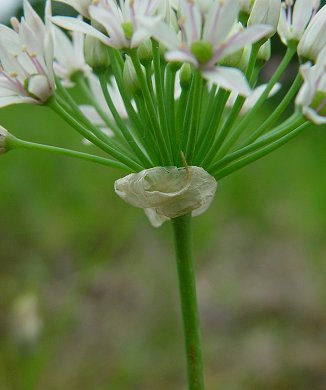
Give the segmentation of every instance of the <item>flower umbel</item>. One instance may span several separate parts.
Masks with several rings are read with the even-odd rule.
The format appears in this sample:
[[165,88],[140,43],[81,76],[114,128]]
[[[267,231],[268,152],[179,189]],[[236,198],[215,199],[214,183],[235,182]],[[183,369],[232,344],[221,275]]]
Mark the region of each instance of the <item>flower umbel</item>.
[[222,59],[247,45],[257,41],[270,33],[271,29],[268,25],[258,25],[243,29],[233,35],[229,35],[233,26],[237,21],[237,16],[239,11],[238,4],[230,0],[212,2],[203,21],[199,5],[195,2],[184,0],[180,0],[179,9],[179,20],[180,32],[179,34],[170,26],[163,22],[158,18],[143,18],[142,23],[148,30],[154,38],[161,42],[168,50],[165,56],[167,61],[183,62],[187,62],[200,69],[202,76],[206,79],[221,86],[226,89],[236,90],[240,94],[247,96],[250,92],[248,85],[244,76],[239,70],[232,68],[215,65],[222,60]]
[[[50,96],[54,93],[55,87],[53,71],[53,48],[52,39],[48,23],[44,25],[40,18],[30,5],[27,0],[24,0],[24,17],[20,22],[16,19],[12,19],[13,30],[0,24],[0,32],[1,36],[0,47],[0,107],[18,103],[24,103],[41,104],[48,100]],[[50,1],[47,1],[46,6],[47,14],[50,14]]]

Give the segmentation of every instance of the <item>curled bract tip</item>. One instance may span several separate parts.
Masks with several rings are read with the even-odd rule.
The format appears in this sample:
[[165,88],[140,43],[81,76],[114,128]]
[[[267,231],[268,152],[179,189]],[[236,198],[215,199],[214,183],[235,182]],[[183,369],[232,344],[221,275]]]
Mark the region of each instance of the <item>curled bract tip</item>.
[[200,167],[192,166],[185,168],[173,167],[157,167],[144,170],[138,173],[130,174],[116,181],[114,186],[116,194],[128,203],[136,207],[143,208],[146,214],[153,226],[158,227],[162,225],[165,221],[171,218],[175,218],[191,212],[193,216],[203,213],[209,206],[214,196],[217,187],[217,183],[214,177]]

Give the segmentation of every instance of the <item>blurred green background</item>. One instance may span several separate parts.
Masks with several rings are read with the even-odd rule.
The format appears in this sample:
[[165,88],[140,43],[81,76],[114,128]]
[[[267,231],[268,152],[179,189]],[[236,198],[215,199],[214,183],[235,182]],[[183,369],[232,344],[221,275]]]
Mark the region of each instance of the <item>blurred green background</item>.
[[[28,151],[14,151],[0,158],[0,390],[86,390],[90,389],[183,390],[185,381],[182,332],[170,224],[157,230],[151,227],[141,211],[128,206],[114,194],[113,183],[122,173],[99,166],[66,158]],[[282,149],[221,181],[213,204],[207,213],[194,220],[194,239],[207,389],[278,389],[326,389],[326,240],[326,130],[325,126],[310,129]],[[79,137],[46,107],[17,106],[0,110],[0,124],[23,139],[82,149]],[[260,118],[267,116],[272,107],[266,106]]]

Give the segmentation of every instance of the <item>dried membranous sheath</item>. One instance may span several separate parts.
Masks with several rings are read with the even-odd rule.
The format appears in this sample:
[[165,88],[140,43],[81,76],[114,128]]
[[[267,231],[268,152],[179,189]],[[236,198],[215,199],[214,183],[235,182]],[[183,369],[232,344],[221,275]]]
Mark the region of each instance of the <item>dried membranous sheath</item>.
[[194,166],[184,168],[170,167],[156,167],[123,177],[115,182],[115,190],[118,195],[128,203],[136,207],[143,208],[154,226],[158,226],[167,219],[178,217],[190,212],[195,216],[204,212],[212,202],[217,186],[217,181],[202,168]]

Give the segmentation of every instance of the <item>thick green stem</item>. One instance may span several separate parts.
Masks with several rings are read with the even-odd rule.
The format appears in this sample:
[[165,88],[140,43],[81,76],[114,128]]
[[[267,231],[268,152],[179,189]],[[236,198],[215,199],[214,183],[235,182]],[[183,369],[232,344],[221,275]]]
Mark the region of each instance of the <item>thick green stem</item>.
[[195,273],[192,255],[191,213],[173,219],[172,222],[174,234],[176,256],[179,284],[179,288],[183,321],[184,334],[186,354],[188,374],[188,386],[189,390],[204,390],[204,381],[202,357],[200,338],[200,328],[196,292]]

